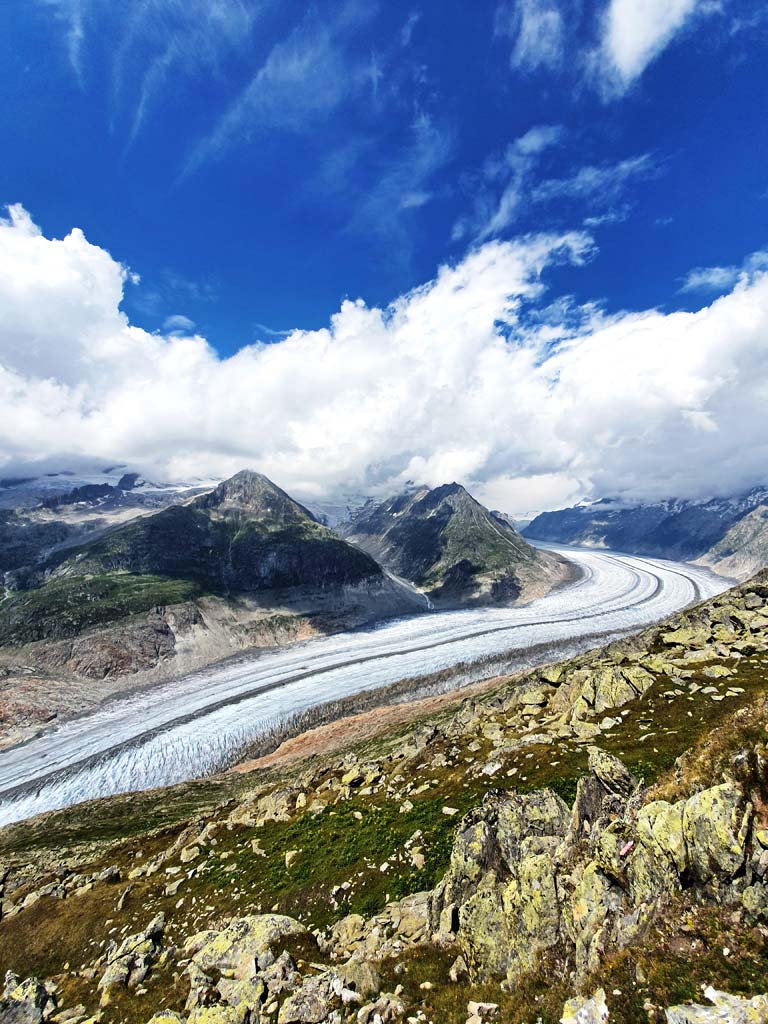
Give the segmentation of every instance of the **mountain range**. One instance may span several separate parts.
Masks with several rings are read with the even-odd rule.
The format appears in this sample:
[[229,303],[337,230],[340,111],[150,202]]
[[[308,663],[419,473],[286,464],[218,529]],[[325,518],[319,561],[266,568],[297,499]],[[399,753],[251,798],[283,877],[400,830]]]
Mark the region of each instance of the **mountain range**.
[[[56,544],[46,552],[29,545],[31,560],[5,573],[6,595],[0,606],[0,653],[17,663],[22,649],[26,664],[98,679],[167,670],[183,671],[234,653],[370,622],[379,618],[422,611],[427,603],[413,588],[390,577],[369,555],[337,536],[266,477],[245,470],[214,488],[162,509],[137,514],[134,508],[125,522],[119,508],[112,525],[93,530],[94,538],[85,542]],[[54,524],[38,525],[48,540]]]
[[540,513],[522,532],[524,536],[533,540],[606,548],[642,555],[699,562],[711,567],[723,575],[744,580],[768,563],[768,487],[756,487],[741,495],[697,501],[672,499],[656,503],[634,504],[606,498],[592,503],[584,503],[558,511]]
[[[435,489],[419,488],[380,506],[370,503],[337,533],[261,474],[244,471],[199,494],[196,489],[155,496],[145,505],[135,476],[110,484],[81,482],[60,494],[46,493],[36,507],[5,511],[1,527],[5,595],[0,602],[0,670],[12,709],[5,716],[9,727],[64,710],[73,711],[129,687],[188,672],[231,655],[368,624],[389,617],[422,613],[436,604],[450,607],[529,600],[569,578],[569,563],[528,545],[504,519],[487,511],[456,483]],[[19,694],[36,693],[33,710]],[[88,690],[75,683],[83,678],[92,681]]]

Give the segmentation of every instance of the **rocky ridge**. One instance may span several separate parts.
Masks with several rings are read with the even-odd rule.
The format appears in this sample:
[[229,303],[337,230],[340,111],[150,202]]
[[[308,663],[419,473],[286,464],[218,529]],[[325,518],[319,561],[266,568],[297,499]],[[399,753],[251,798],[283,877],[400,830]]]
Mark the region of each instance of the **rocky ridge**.
[[744,580],[768,564],[768,488],[762,486],[732,497],[695,501],[673,499],[644,505],[609,499],[581,504],[566,509],[538,514],[521,532],[530,539],[579,545],[603,547],[644,555],[699,562],[711,567],[723,575]]
[[14,972],[6,984],[4,1010],[28,1020],[293,1024],[329,1022],[538,1020],[691,1021],[764,1019],[768,950],[768,572],[747,584],[626,641],[504,682],[494,690],[329,761],[314,759],[285,774],[232,776],[187,787],[94,803],[3,830],[0,963]]
[[438,606],[503,603],[539,596],[569,578],[567,564],[552,553],[538,551],[525,541],[505,517],[487,510],[459,484],[451,483],[432,489],[422,487],[407,491],[380,503],[370,501],[339,527],[341,534],[370,554],[392,572],[415,583]]

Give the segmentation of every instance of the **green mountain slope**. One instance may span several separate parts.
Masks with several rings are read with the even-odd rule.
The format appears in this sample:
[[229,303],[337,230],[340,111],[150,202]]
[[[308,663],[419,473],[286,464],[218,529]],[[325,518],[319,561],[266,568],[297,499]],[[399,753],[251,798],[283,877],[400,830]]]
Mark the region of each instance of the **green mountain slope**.
[[119,572],[160,575],[193,580],[213,592],[245,592],[306,585],[320,586],[354,584],[382,573],[377,563],[318,523],[309,512],[260,474],[243,471],[210,492],[182,505],[131,522],[70,554],[52,570],[52,577]]

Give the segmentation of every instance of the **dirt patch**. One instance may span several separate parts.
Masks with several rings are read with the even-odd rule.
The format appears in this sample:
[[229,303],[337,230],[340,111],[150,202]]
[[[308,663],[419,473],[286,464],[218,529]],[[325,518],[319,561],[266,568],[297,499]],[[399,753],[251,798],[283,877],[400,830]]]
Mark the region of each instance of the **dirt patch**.
[[231,769],[232,773],[245,773],[264,768],[284,768],[308,758],[333,753],[348,747],[352,747],[403,725],[407,725],[424,716],[433,715],[462,701],[467,697],[487,691],[503,683],[509,683],[509,677],[496,676],[447,693],[395,705],[387,705],[336,720],[325,725],[310,729],[284,741],[275,751],[262,757],[242,762]]

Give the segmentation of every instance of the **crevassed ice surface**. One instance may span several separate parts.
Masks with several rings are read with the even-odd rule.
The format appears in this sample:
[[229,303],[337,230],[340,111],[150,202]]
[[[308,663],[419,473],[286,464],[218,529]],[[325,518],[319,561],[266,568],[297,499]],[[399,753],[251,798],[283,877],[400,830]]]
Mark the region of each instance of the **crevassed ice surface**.
[[521,608],[487,608],[429,614],[391,621],[369,629],[314,640],[199,673],[112,701],[93,713],[69,721],[31,741],[0,753],[0,825],[92,798],[184,781],[225,768],[247,741],[256,739],[276,722],[323,703],[481,659],[543,648],[531,661],[551,660],[580,638],[625,634],[726,589],[731,583],[698,566],[586,549],[556,548],[578,564],[584,576],[575,583]]

